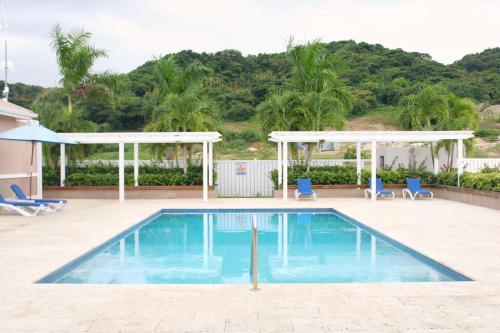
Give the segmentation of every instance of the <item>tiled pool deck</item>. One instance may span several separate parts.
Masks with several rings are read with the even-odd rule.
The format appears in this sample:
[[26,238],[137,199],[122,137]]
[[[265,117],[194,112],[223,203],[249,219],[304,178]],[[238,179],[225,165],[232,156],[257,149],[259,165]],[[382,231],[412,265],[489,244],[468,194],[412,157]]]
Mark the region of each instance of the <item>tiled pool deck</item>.
[[[152,201],[130,200],[123,204],[110,200],[73,200],[64,211],[32,218],[25,218],[1,213],[0,221],[0,332],[339,332],[500,332],[500,211],[443,200],[425,201],[380,201],[375,204],[365,199],[320,199],[314,202],[307,201],[283,203],[278,199],[216,199],[205,205],[198,200],[164,200]],[[262,292],[252,293],[247,285],[67,285],[39,284],[32,283],[161,208],[244,208],[313,207],[334,208],[442,263],[472,278],[474,282],[307,285],[262,285]]]

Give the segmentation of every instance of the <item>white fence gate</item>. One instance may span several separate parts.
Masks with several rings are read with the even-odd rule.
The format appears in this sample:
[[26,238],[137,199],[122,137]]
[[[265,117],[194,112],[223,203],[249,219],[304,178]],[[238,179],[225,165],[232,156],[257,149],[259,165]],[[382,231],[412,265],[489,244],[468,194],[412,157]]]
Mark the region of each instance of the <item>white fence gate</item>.
[[479,172],[486,167],[493,168],[497,167],[500,168],[500,158],[467,158],[463,161],[464,165],[465,171],[472,172]]
[[269,175],[272,170],[277,168],[277,162],[274,160],[221,160],[216,161],[217,179],[217,191],[219,197],[272,197],[273,185]]

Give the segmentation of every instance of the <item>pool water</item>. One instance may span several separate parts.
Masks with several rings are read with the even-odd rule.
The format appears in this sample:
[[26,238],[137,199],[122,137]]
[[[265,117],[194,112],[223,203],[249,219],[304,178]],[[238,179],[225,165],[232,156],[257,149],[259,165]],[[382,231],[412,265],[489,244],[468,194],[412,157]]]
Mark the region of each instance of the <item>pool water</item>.
[[260,283],[321,283],[463,281],[468,278],[347,217],[332,209],[313,210],[183,210],[171,211],[165,210],[121,234],[98,248],[39,281],[45,283],[146,284],[248,284],[252,281],[251,260],[252,219],[256,219],[258,228],[258,275]]

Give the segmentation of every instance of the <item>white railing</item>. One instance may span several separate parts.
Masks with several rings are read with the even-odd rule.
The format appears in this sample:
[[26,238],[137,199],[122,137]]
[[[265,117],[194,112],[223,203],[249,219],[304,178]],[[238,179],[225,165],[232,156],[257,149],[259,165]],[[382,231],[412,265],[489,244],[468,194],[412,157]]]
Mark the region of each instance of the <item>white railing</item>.
[[[145,166],[156,165],[169,168],[177,167],[182,168],[188,163],[184,160],[177,160],[179,161],[171,160],[156,161],[146,160],[140,160],[139,162],[140,166]],[[81,161],[77,161],[76,164],[85,166],[88,165],[94,165],[100,163],[107,165],[119,166],[119,160],[83,160]],[[124,160],[125,166],[133,166],[134,162],[133,160]],[[193,159],[191,162],[192,165],[201,165],[201,160]]]
[[37,177],[38,174],[35,171],[31,176],[30,173],[11,174],[0,174],[0,179],[12,179],[25,178],[29,178],[30,176],[35,177]]
[[465,171],[470,172],[479,172],[486,167],[493,168],[500,168],[500,158],[465,158],[463,162],[464,168]]
[[[350,164],[356,166],[356,159],[324,159],[326,160],[320,159],[313,159],[315,160],[311,160],[311,166],[316,166],[314,167],[323,166],[333,166]],[[370,163],[370,159],[362,159],[361,162],[362,168],[364,168],[365,163]],[[297,162],[292,160],[290,163],[295,163]]]

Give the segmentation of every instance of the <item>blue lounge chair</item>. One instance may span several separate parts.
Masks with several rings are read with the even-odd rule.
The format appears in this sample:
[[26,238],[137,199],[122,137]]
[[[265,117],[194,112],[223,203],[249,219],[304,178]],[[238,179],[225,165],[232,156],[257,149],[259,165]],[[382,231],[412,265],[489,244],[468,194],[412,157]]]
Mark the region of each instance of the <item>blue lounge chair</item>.
[[[380,196],[379,195],[383,198],[389,198],[393,199],[395,197],[395,193],[392,191],[384,189],[383,186],[382,179],[377,177],[376,182],[376,197]],[[372,195],[371,190],[371,178],[368,179],[368,184],[369,188],[365,189],[365,198],[368,198],[368,194]]]
[[311,197],[315,200],[316,199],[316,195],[314,191],[312,189],[311,181],[308,177],[304,179],[298,179],[298,187],[295,191],[295,199],[298,200],[300,196],[307,196]]
[[20,187],[16,184],[12,184],[10,187],[13,192],[14,192],[18,199],[23,200],[29,200],[33,201],[37,203],[46,203],[57,211],[63,209],[68,202],[66,201],[68,200],[56,199],[34,199],[32,200],[27,198],[27,197]]
[[416,200],[414,199],[418,196],[421,198],[427,197],[428,198],[433,199],[433,192],[430,191],[425,189],[422,189],[421,184],[419,179],[415,178],[407,178],[406,183],[407,181],[407,188],[402,190],[403,198],[406,198],[406,194],[408,194],[411,200]]
[[30,216],[28,217],[36,216],[39,212],[44,211],[49,209],[48,204],[44,203],[37,203],[33,201],[27,200],[8,200],[4,198],[4,197],[0,195],[0,208],[7,209],[18,213],[23,216]]

